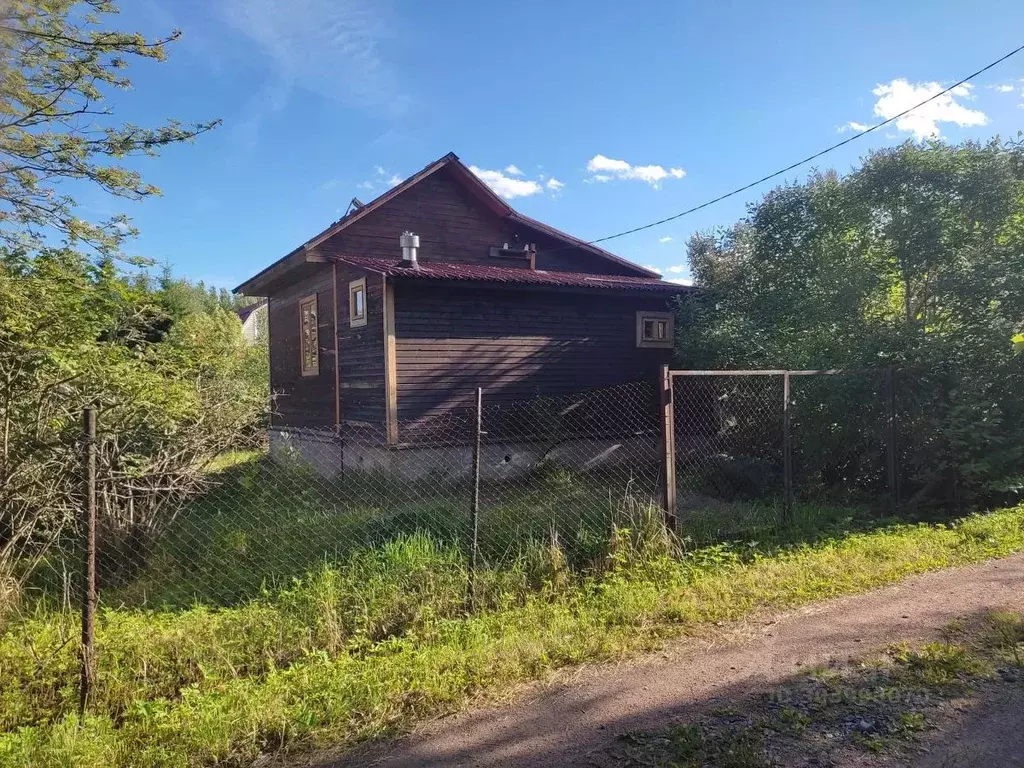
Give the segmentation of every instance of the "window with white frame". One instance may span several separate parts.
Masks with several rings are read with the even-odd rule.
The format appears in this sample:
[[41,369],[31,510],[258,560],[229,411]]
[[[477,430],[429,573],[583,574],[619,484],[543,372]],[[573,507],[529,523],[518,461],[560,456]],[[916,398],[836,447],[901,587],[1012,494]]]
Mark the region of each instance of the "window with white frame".
[[364,277],[349,283],[349,313],[350,327],[358,327],[367,325],[367,314],[366,281]]
[[639,311],[636,316],[636,342],[638,347],[673,348],[674,332],[674,317],[672,313],[666,312]]

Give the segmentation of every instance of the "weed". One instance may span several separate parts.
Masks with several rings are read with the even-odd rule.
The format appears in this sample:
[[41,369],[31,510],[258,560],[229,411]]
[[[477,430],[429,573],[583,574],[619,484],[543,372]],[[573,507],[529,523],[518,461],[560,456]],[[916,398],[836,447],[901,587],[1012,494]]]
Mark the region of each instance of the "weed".
[[930,643],[916,651],[905,648],[896,649],[893,655],[896,663],[895,674],[897,680],[902,683],[930,688],[962,688],[968,680],[985,674],[990,671],[990,666],[962,646],[943,643]]

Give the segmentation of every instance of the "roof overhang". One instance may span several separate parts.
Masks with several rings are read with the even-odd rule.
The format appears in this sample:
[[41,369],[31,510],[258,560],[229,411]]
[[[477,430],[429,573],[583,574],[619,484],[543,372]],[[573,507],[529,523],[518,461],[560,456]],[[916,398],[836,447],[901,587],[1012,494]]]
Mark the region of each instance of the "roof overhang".
[[251,296],[264,297],[269,295],[281,284],[305,277],[307,273],[314,271],[312,265],[326,264],[328,260],[303,245],[296,249],[239,285],[234,288],[232,292]]

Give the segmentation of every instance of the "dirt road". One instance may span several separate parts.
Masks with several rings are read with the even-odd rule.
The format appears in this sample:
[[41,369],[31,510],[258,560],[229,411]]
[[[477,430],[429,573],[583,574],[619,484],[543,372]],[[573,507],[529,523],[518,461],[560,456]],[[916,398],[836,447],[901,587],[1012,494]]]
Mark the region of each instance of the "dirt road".
[[[653,730],[680,719],[689,719],[777,683],[806,667],[862,655],[871,649],[897,641],[919,642],[937,637],[941,628],[956,618],[989,609],[1003,607],[1024,610],[1024,554],[1006,559],[914,577],[898,585],[866,594],[834,600],[779,615],[756,617],[738,626],[720,627],[708,637],[677,642],[663,652],[638,661],[563,672],[547,684],[534,686],[510,705],[496,705],[428,723],[406,738],[389,745],[371,747],[319,765],[336,767],[361,765],[414,766],[554,766],[610,764],[607,752],[621,734],[635,729]],[[1024,714],[1010,714],[1021,721],[1011,731],[1024,754]]]

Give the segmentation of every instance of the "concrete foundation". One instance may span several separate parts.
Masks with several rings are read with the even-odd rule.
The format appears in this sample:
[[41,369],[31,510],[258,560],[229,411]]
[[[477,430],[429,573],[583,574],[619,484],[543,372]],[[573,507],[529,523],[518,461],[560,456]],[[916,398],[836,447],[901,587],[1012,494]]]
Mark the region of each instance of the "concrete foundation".
[[[270,448],[272,457],[281,463],[296,462],[309,467],[321,476],[330,477],[347,472],[385,472],[409,480],[416,480],[431,476],[457,478],[470,475],[472,467],[472,448],[469,444],[437,446],[390,446],[356,442],[314,430],[270,430]],[[484,481],[501,480],[527,474],[544,463],[579,472],[626,464],[649,464],[657,460],[659,453],[659,440],[655,435],[621,438],[586,438],[566,439],[553,446],[544,442],[523,441],[483,445],[481,449],[481,477]]]

